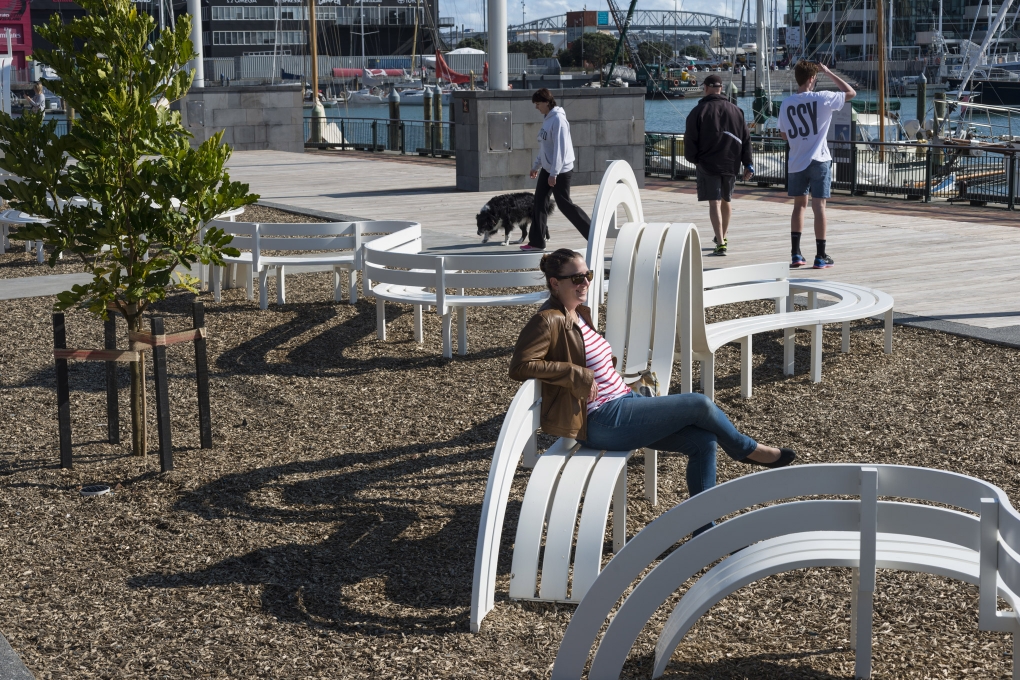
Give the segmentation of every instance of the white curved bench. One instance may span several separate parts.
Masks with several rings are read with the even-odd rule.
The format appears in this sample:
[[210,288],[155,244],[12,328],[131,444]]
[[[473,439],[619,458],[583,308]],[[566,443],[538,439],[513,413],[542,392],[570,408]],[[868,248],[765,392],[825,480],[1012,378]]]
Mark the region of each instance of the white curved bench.
[[[421,252],[420,226],[417,232],[407,230],[364,245],[363,282],[366,294],[375,296],[377,301],[377,333],[380,340],[386,340],[385,302],[390,302],[414,305],[414,334],[418,343],[423,341],[422,308],[434,306],[442,319],[443,357],[452,358],[452,314],[456,309],[458,318],[458,354],[467,354],[467,307],[532,305],[542,303],[549,298],[544,278],[539,267],[542,253],[524,253],[508,255],[454,255],[438,256]],[[521,293],[494,293],[468,294],[469,290],[487,290],[541,286],[541,290]],[[447,289],[457,289],[457,294],[448,294]]]
[[[226,269],[224,288],[231,288],[238,273],[244,280],[248,300],[253,299],[253,278],[257,275],[259,279],[259,304],[261,309],[268,309],[268,276],[271,269],[275,273],[277,285],[277,304],[286,303],[285,272],[287,266],[323,266],[333,268],[334,302],[342,300],[341,272],[345,271],[348,278],[349,303],[357,303],[356,271],[361,267],[361,250],[364,245],[389,234],[420,225],[414,222],[381,220],[371,221],[324,223],[253,223],[213,220],[205,228],[217,228],[234,237],[229,245],[242,251],[237,257],[224,257]],[[220,301],[221,268],[217,266],[212,273],[212,287],[215,301]],[[284,253],[288,251],[302,251],[292,255],[281,254],[265,255],[265,251]]]
[[[706,396],[714,399],[714,356],[719,347],[735,341],[741,344],[741,395],[748,399],[752,394],[751,363],[753,334],[784,330],[784,375],[794,374],[794,344],[796,329],[811,331],[811,378],[815,383],[821,381],[822,363],[822,331],[825,324],[842,323],[842,350],[848,353],[850,346],[850,321],[884,315],[886,353],[892,352],[893,298],[884,292],[852,284],[812,279],[788,279],[789,266],[784,262],[703,271],[696,265],[691,287],[693,312],[692,329],[692,353],[701,363],[701,385]],[[739,318],[706,324],[704,309],[715,306],[771,298],[776,304],[776,314]],[[806,292],[808,299],[807,309],[795,310],[793,295]],[[818,307],[819,296],[837,298],[834,304]],[[686,358],[678,355],[678,359],[686,366]]]
[[[494,453],[485,495],[477,543],[470,624],[474,632],[493,605],[497,560],[505,508],[517,463],[523,455],[526,467],[534,467],[528,482],[516,530],[509,593],[511,599],[578,603],[600,572],[609,510],[613,508],[613,551],[621,549],[626,539],[627,463],[637,451],[598,451],[580,447],[573,440],[560,439],[535,462],[535,432],[539,426],[541,391],[538,381],[524,382],[508,409]],[[620,227],[612,261],[613,280],[606,307],[606,336],[619,369],[627,375],[648,369],[658,377],[660,394],[667,393],[673,370],[673,356],[683,304],[682,282],[689,280],[693,252],[701,247],[696,229],[690,224],[630,222]],[[644,495],[652,504],[657,501],[657,451],[644,449]],[[690,392],[690,372],[681,379]],[[601,250],[592,253],[598,262]]]
[[[706,610],[735,589],[764,576],[811,566],[848,566],[856,568],[852,626],[856,657],[855,677],[870,678],[872,609],[876,568],[894,568],[949,576],[980,585],[979,628],[1007,632],[1020,633],[1017,608],[1020,585],[1020,518],[1001,489],[979,479],[945,471],[892,465],[801,465],[737,478],[684,501],[649,524],[610,561],[583,599],[566,631],[552,672],[553,679],[581,678],[593,644],[598,646],[588,673],[589,679],[617,678],[635,641],[658,607],[707,565],[725,557],[687,591],[673,611],[658,639],[654,675],[661,675],[677,643]],[[782,503],[745,512],[672,549],[686,534],[709,521],[756,506],[803,496],[852,496],[859,500],[802,500]],[[878,501],[879,495],[964,508],[966,512],[918,503]],[[996,596],[1003,596],[1015,610],[998,611]],[[600,628],[626,593],[600,640]],[[1020,661],[1015,654],[1013,678],[1020,678]]]

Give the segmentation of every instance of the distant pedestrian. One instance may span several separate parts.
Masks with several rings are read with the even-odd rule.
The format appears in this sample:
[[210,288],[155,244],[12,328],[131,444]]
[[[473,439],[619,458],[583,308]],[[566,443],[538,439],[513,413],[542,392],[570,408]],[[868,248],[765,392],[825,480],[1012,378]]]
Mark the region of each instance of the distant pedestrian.
[[[801,60],[795,66],[795,76],[799,86],[797,92],[782,101],[779,118],[780,134],[790,145],[787,173],[788,181],[788,195],[795,198],[791,222],[792,268],[806,265],[806,260],[801,253],[800,244],[809,192],[811,196],[816,240],[816,253],[812,268],[819,269],[831,267],[834,263],[826,251],[827,227],[825,209],[826,200],[830,197],[832,159],[827,143],[827,135],[833,112],[841,110],[844,104],[856,97],[856,91],[822,64]],[[814,92],[818,71],[824,72],[835,84],[840,92]]]
[[30,112],[35,113],[41,112],[45,110],[45,97],[43,87],[41,83],[36,83],[33,87],[33,95],[25,97],[26,105],[30,108]]
[[697,193],[698,201],[708,201],[710,220],[713,228],[715,248],[713,255],[726,256],[728,244],[727,234],[731,215],[730,203],[736,178],[742,162],[744,167],[743,180],[749,180],[753,173],[750,137],[743,111],[722,95],[722,78],[715,74],[710,74],[703,81],[705,95],[687,116],[684,137],[684,154],[686,159],[696,165]]
[[528,243],[520,247],[523,251],[542,250],[546,247],[547,215],[544,209],[548,194],[552,191],[557,207],[587,241],[590,228],[590,217],[570,199],[570,184],[575,156],[572,145],[569,126],[564,110],[558,106],[551,92],[546,88],[542,88],[533,93],[532,100],[537,110],[545,117],[538,137],[539,149],[529,177],[538,179],[535,193],[533,217],[529,231]]

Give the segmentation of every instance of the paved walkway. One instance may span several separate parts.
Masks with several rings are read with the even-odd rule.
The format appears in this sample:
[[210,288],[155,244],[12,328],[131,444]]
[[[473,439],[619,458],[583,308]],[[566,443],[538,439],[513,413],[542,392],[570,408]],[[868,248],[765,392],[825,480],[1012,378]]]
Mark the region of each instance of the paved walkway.
[[[829,211],[828,250],[838,265],[828,270],[801,272],[803,276],[834,279],[879,288],[895,296],[897,311],[920,318],[927,324],[958,331],[957,324],[972,328],[973,334],[999,341],[1020,340],[1020,232],[1017,214],[993,208],[980,209],[942,204],[925,205],[892,199],[836,197]],[[236,152],[230,162],[231,178],[246,182],[267,201],[302,208],[364,217],[419,220],[423,225],[426,247],[477,243],[474,215],[493,194],[455,191],[455,167],[452,162],[426,162],[350,153],[316,153],[294,154],[266,151]],[[730,255],[724,258],[706,257],[706,267],[729,266],[788,259],[790,202],[780,191],[738,189],[730,232]],[[701,229],[705,242],[712,237],[705,206],[697,203],[692,183],[651,181],[641,195],[648,221],[693,221]],[[585,243],[558,211],[550,221],[551,245],[582,248]],[[581,206],[592,206],[597,186],[576,187],[572,194]],[[814,251],[810,232],[805,236],[804,253]]]
[[[893,295],[901,321],[1020,346],[1020,222],[1016,213],[990,208],[913,203],[901,200],[836,196],[830,201],[828,250],[838,265],[828,270],[801,270],[798,275],[839,280],[878,288]],[[455,165],[451,162],[350,153],[289,153],[266,151],[236,152],[229,163],[232,179],[247,182],[264,202],[333,217],[418,220],[423,226],[425,247],[480,247],[473,216],[493,194],[455,191]],[[730,234],[730,255],[724,258],[705,257],[706,267],[722,267],[788,259],[790,202],[780,191],[738,188]],[[692,183],[650,180],[642,196],[648,221],[694,221],[707,243],[712,237],[705,206],[697,203]],[[0,299],[53,294],[72,285],[81,274],[0,281]],[[551,246],[583,249],[585,242],[557,211],[550,220]],[[593,204],[597,186],[575,187],[573,197],[583,208]],[[808,232],[803,251],[810,254],[814,247]]]

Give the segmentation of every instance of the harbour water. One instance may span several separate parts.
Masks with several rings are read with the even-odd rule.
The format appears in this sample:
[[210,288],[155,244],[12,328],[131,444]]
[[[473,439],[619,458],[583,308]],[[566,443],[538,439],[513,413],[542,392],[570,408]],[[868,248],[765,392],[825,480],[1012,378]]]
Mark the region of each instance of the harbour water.
[[[698,97],[672,100],[647,100],[645,106],[645,129],[649,132],[683,132],[687,116],[697,103]],[[976,130],[983,134],[997,136],[1007,134],[1020,135],[1020,114],[1010,120],[1004,115],[987,116],[983,113],[974,115],[972,122]],[[379,119],[388,118],[388,107],[377,105],[346,105],[342,103],[327,106],[326,117],[361,118]],[[900,101],[900,116],[903,121],[915,119],[916,97],[897,97],[888,101]],[[423,107],[419,104],[401,106],[401,119],[406,120],[423,120]],[[753,97],[738,97],[738,106],[744,111],[746,120],[751,121]],[[933,110],[932,98],[927,98],[926,117],[931,118]],[[875,98],[873,93],[864,93],[859,98],[870,100]],[[959,112],[953,112],[951,120],[959,120]],[[444,112],[444,120],[448,120],[449,112],[447,105]],[[777,102],[787,95],[776,95]],[[306,108],[305,116],[310,118],[310,110]]]

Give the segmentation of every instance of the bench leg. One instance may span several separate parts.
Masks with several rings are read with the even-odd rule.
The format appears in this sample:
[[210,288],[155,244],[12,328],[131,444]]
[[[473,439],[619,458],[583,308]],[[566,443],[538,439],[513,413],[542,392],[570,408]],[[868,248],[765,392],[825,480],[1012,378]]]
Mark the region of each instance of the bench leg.
[[856,652],[854,656],[854,678],[861,678],[865,679],[871,677],[871,620],[874,613],[874,592],[859,589],[860,577],[859,570],[854,569],[854,605],[851,624],[852,646]]
[[268,267],[260,268],[259,275],[259,282],[260,286],[259,297],[259,305],[260,309],[265,310],[268,308],[268,292],[267,288],[268,276]]
[[229,289],[234,287],[234,281],[236,273],[236,265],[232,263],[227,265],[226,270],[226,275],[224,279],[223,286],[224,289]]
[[423,343],[423,309],[422,305],[414,305],[414,335],[415,339],[419,344]]
[[246,299],[251,302],[254,298],[254,280],[253,269],[254,265],[245,265],[242,267],[245,277]]
[[811,380],[816,383],[820,382],[822,378],[822,351],[823,329],[822,324],[816,324],[811,331]]
[[613,518],[613,547],[614,553],[618,553],[625,546],[627,537],[626,532],[627,498],[627,466],[623,464],[614,489],[612,502]]
[[701,384],[702,390],[705,396],[714,401],[714,353],[708,355],[708,358],[701,360]]
[[357,289],[357,271],[353,268],[349,270],[348,279],[348,298],[350,304],[355,304],[358,298]]
[[333,267],[334,302],[338,302],[342,301],[341,276],[341,271],[339,267]]
[[795,374],[795,358],[796,336],[796,329],[792,328],[784,329],[784,346],[783,373],[787,376],[791,376]]
[[448,358],[452,358],[452,320],[453,308],[447,308],[447,312],[443,315],[442,320],[443,350],[443,357]]
[[893,310],[889,309],[885,314],[884,322],[885,326],[885,353],[890,354],[892,353],[893,334]]
[[644,493],[644,497],[649,501],[652,506],[657,505],[657,450],[647,448],[643,450],[644,454],[644,482],[645,486]]
[[217,303],[221,301],[221,293],[220,282],[224,268],[210,264],[210,283],[214,301]]
[[285,285],[285,267],[279,264],[276,268],[277,292],[277,304],[286,304]]
[[381,297],[377,297],[377,338],[381,341],[386,341],[386,336],[385,302]]
[[859,573],[859,568],[852,568],[852,575],[851,598],[851,616],[849,636],[850,648],[856,651],[857,647],[857,627],[858,605]]
[[844,353],[850,353],[850,335],[851,325],[850,321],[844,321],[842,324],[842,344],[841,351]]
[[740,341],[741,349],[741,396],[749,399],[752,395],[752,336],[748,336]]
[[467,306],[459,307],[457,311],[458,315],[458,354],[462,356],[467,355]]
[[37,264],[44,264],[45,254],[42,241],[36,241],[36,246]]

